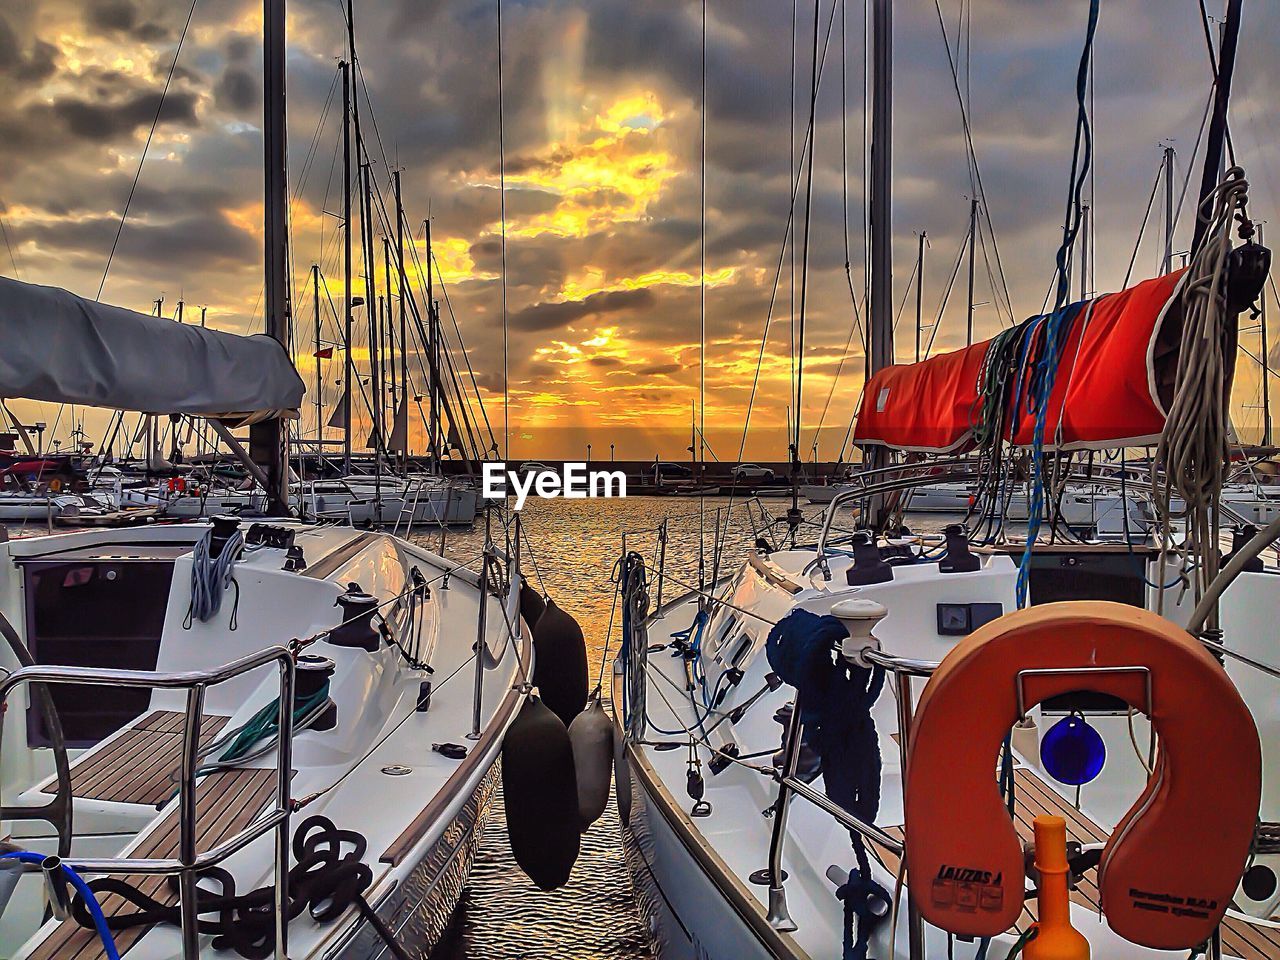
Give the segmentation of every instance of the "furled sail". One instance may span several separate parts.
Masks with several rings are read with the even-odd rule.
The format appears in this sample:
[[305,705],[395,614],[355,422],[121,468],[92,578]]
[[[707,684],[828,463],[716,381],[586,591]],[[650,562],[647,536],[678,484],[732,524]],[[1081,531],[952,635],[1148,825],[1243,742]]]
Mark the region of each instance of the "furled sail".
[[281,416],[297,418],[305,388],[281,343],[265,335],[243,336],[207,329],[84,299],[64,290],[0,278],[0,398],[60,402],[157,414],[186,414],[245,424]]
[[[1170,367],[1178,342],[1165,320],[1180,309],[1182,270],[1115,292],[1064,307],[1055,376],[1046,414],[1045,447],[1058,450],[1112,448],[1153,442],[1162,432],[1172,385]],[[963,453],[976,446],[982,430],[997,423],[1004,438],[1018,445],[1031,445],[1035,424],[1028,400],[1036,378],[1045,374],[1038,364],[1048,325],[1036,316],[996,338],[914,364],[886,367],[873,376],[866,386],[854,434],[855,444],[929,453]],[[995,378],[1009,378],[1008,389],[996,389]],[[1003,397],[1004,407],[993,412],[985,407]]]

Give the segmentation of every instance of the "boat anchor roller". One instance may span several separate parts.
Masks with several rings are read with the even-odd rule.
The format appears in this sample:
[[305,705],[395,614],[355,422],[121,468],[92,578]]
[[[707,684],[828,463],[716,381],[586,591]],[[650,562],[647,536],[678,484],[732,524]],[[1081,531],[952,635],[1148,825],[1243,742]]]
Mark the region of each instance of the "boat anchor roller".
[[1201,643],[1163,617],[1126,605],[1101,601],[1074,601],[1027,608],[987,623],[955,647],[942,662],[921,695],[910,739],[905,795],[905,839],[909,886],[925,921],[962,936],[991,937],[1011,929],[1024,903],[1024,852],[992,771],[999,750],[1013,725],[1046,698],[1084,690],[1112,695],[1147,715],[1159,739],[1159,758],[1142,792],[1111,833],[1100,856],[1097,881],[1102,911],[1113,931],[1130,942],[1159,950],[1191,949],[1205,942],[1219,924],[1239,883],[1252,845],[1261,792],[1261,748],[1253,718],[1225,671]]

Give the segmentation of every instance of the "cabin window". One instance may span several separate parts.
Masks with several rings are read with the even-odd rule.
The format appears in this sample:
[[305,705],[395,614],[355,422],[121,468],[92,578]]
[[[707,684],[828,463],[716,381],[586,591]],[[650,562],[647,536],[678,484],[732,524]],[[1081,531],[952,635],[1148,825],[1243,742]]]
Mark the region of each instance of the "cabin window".
[[[37,663],[142,670],[156,669],[173,571],[173,560],[105,560],[86,561],[38,561],[26,564],[27,642]],[[104,738],[148,710],[152,691],[142,688],[56,684],[49,687],[69,747],[88,747]],[[27,712],[28,744],[32,747],[50,746],[49,734],[37,709]]]

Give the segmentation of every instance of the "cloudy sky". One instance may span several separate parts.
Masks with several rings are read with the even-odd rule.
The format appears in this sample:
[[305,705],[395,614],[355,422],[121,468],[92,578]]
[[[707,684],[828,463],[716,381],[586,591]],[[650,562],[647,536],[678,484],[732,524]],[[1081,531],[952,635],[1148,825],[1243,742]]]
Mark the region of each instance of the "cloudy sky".
[[[503,0],[510,424],[512,457],[581,455],[591,442],[596,456],[683,458],[699,384],[701,3],[677,0]],[[5,234],[0,271],[95,296],[190,5],[184,0],[0,0],[0,188]],[[707,0],[706,226],[707,438],[715,455],[736,459],[779,262],[781,269],[745,455],[779,460],[785,453],[794,293],[790,252],[783,249],[797,146],[807,120],[814,2],[805,0]],[[429,215],[450,302],[496,432],[503,422],[502,289],[495,0],[356,0],[361,105],[376,182],[388,198],[389,168],[402,170],[407,213],[421,251],[421,221]],[[198,0],[102,295],[106,301],[146,311],[162,296],[166,315],[183,299],[188,319],[239,332],[261,330],[261,12],[258,0]],[[1041,309],[1063,213],[1074,110],[1072,85],[1087,13],[1086,0],[939,0],[965,87],[987,200],[977,266],[977,335]],[[1195,0],[1104,0],[1095,62],[1094,290],[1107,291],[1123,282],[1166,140],[1177,148],[1179,182],[1191,158],[1209,89],[1209,66]],[[864,5],[820,0],[818,18],[826,49],[818,104],[803,407],[806,455],[819,422],[822,455],[834,455],[859,396],[863,362],[857,336],[845,351],[863,289]],[[929,235],[923,293],[925,323],[934,323],[967,230],[971,189],[958,101],[933,0],[899,0],[896,8],[895,299],[903,304],[897,356],[913,357],[916,232]],[[341,293],[339,115],[334,79],[345,41],[340,0],[291,0],[288,81],[298,367],[310,386],[315,375],[308,270],[318,261],[336,302]],[[1280,22],[1273,0],[1249,0],[1232,117],[1235,147],[1253,185],[1253,216],[1270,220],[1280,195]],[[935,352],[964,343],[964,269],[932,338]],[[1256,425],[1259,375],[1247,360],[1239,381],[1239,423]],[[1157,209],[1138,254],[1135,279],[1156,272],[1161,226]],[[341,360],[320,361],[326,404],[338,397]],[[1179,221],[1177,250],[1189,243],[1190,206]],[[25,415],[51,422],[58,412],[19,406]],[[92,436],[102,419],[77,412]],[[301,428],[312,435],[316,417],[309,405]]]

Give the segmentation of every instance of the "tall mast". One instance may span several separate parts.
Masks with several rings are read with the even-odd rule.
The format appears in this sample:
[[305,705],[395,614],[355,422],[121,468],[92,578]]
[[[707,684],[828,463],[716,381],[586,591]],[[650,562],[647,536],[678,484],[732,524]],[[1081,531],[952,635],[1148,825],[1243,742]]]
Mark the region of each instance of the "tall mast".
[[[1241,14],[1242,0],[1228,0],[1225,20],[1222,24],[1221,43],[1218,57],[1212,120],[1209,128],[1198,208],[1208,198],[1220,181],[1223,167],[1224,147],[1227,135],[1227,113],[1234,70]],[[1195,232],[1191,249],[1193,257],[1200,246],[1208,224],[1198,215],[1195,219]]]
[[1164,156],[1163,162],[1165,195],[1165,225],[1164,250],[1162,264],[1162,273],[1170,273],[1173,269],[1173,260],[1175,169],[1175,151],[1171,145],[1166,145],[1163,152]]
[[[408,358],[407,301],[407,288],[405,268],[404,219],[400,170],[393,173],[396,213],[397,280],[400,295],[399,306],[401,405],[405,407],[406,426],[401,454],[402,469],[407,471],[409,451],[407,419],[409,392]],[[400,407],[393,412],[396,419],[395,428],[399,427]]]
[[[1266,289],[1264,285],[1260,298],[1260,336],[1261,340],[1260,355],[1262,366],[1263,442],[1266,447],[1272,445],[1272,421],[1269,394],[1269,383],[1270,375],[1268,326]],[[1265,247],[1263,232],[1263,224],[1259,223],[1257,227],[1258,244]]]
[[967,311],[966,334],[966,347],[973,344],[975,300],[975,252],[977,236],[977,212],[978,204],[977,197],[972,197],[970,203],[970,214],[968,240]]
[[[370,407],[372,426],[372,437],[375,462],[379,461],[382,445],[379,365],[380,361],[378,345],[380,308],[376,296],[376,265],[372,229],[371,169],[366,158],[360,163],[361,185],[362,252],[367,303],[366,312],[369,323],[370,379]],[[361,138],[357,135],[357,149],[361,151],[363,144]]]
[[922,316],[922,306],[926,236],[926,231],[921,230],[918,236],[918,248],[916,272],[915,336],[915,360],[918,364],[921,360]]
[[[285,0],[264,0],[264,153],[265,187],[264,219],[266,332],[280,342],[288,352],[289,346],[288,258],[285,80],[286,72],[286,31]],[[250,438],[253,458],[265,468],[268,484],[267,495],[269,512],[274,515],[288,514],[287,432],[281,419],[274,418],[252,427]]]
[[1090,256],[1090,222],[1091,208],[1089,204],[1083,204],[1081,210],[1080,243],[1080,301],[1086,300],[1088,294],[1088,280]]
[[[892,190],[891,177],[892,145],[892,0],[872,0],[872,122],[871,126],[869,211],[870,255],[867,378],[894,363],[892,285]],[[874,530],[883,527],[887,514],[884,496],[872,497],[867,514],[868,525]],[[887,449],[876,446],[866,454],[866,464],[871,470],[887,465],[889,456]],[[914,923],[912,929],[912,955],[923,955],[922,945],[916,950]]]
[[894,363],[892,317],[892,222],[891,218],[892,200],[891,170],[892,132],[892,0],[872,0],[873,77],[870,197],[869,206],[871,255],[869,319],[871,347],[869,359],[869,375]]
[[343,316],[344,364],[342,407],[343,433],[343,475],[350,475],[352,470],[352,391],[354,387],[352,292],[352,211],[351,144],[352,122],[350,65],[346,60],[340,63],[343,97],[343,162],[344,206],[343,237],[344,272]]
[[[393,305],[392,271],[391,264],[391,242],[389,237],[383,236],[384,260],[385,310],[382,322],[383,326],[381,346],[381,361],[384,366],[384,394],[389,385],[392,415],[393,419],[397,398],[397,377],[394,356],[394,343],[392,319]],[[394,422],[386,432],[388,445],[394,429]]]
[[319,288],[320,277],[319,264],[312,264],[313,305],[314,315],[314,351],[316,368],[315,377],[315,398],[317,453],[318,460],[323,453],[323,445],[324,433],[322,392],[323,388],[320,353],[322,348],[322,337]]
[[433,472],[440,472],[440,440],[438,396],[439,366],[438,342],[439,338],[439,321],[438,310],[434,296],[434,263],[431,228],[431,222],[428,217],[424,222],[427,268],[427,287],[428,341],[427,348],[430,380],[429,389],[429,415],[428,419],[429,439],[429,452],[432,459]]

